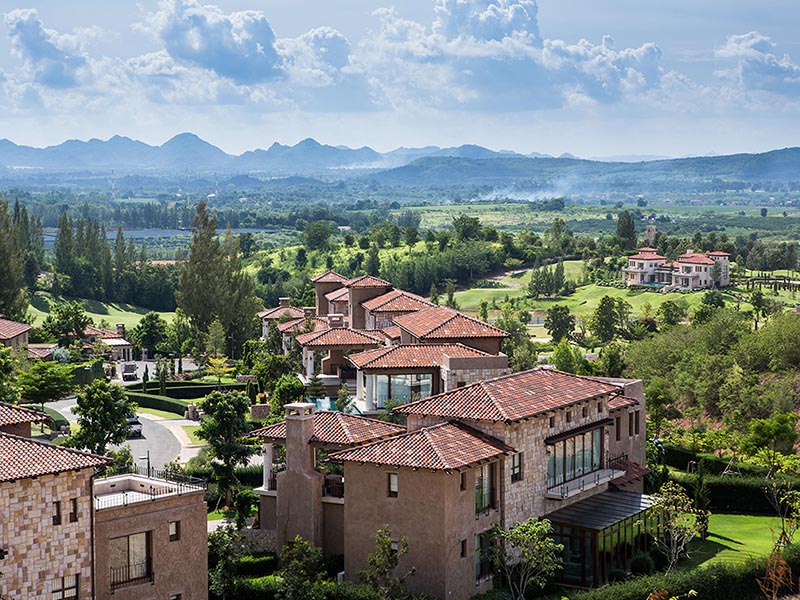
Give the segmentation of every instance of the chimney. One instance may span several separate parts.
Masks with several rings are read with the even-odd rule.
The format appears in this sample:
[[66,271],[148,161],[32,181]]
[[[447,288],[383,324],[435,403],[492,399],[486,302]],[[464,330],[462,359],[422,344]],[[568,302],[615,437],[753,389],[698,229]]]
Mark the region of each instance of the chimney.
[[686,250],[685,254],[694,254],[694,250],[690,248]]
[[125,336],[126,331],[125,324],[123,323],[117,323],[115,326],[117,335],[124,338]]
[[306,306],[308,307],[303,307],[303,311],[305,319],[306,318],[312,318],[316,316],[316,307],[312,306]]
[[298,402],[285,404],[286,442],[286,449],[287,471],[308,473],[314,470],[314,448],[309,443],[314,433],[314,404]]
[[279,299],[279,308],[289,308],[290,306],[290,301],[289,297],[282,297],[280,298]]
[[328,320],[330,328],[335,329],[344,327],[344,315],[339,313],[333,313],[328,315]]

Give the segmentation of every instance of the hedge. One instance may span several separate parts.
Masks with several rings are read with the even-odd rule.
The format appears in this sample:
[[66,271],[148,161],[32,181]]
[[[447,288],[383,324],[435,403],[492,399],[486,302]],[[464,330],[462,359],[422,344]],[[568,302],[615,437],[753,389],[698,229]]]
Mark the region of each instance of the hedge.
[[245,577],[264,577],[273,574],[277,567],[277,556],[273,553],[259,555],[245,555],[239,560],[236,571],[238,575]]
[[[235,467],[234,474],[244,486],[253,487],[260,487],[263,482],[263,467],[260,465],[251,465],[243,467]],[[208,480],[212,479],[212,470],[210,466],[194,468],[186,468],[186,474],[190,476]]]
[[[774,508],[768,503],[764,490],[768,481],[761,477],[715,476],[704,476],[705,482],[709,492],[710,502],[709,509],[713,512],[731,512],[747,514],[774,514]],[[696,474],[677,473],[671,472],[670,479],[680,484],[692,495],[698,478]],[[800,482],[796,479],[786,479],[795,488],[800,488]]]
[[[686,470],[689,462],[694,461],[697,465],[698,469],[707,474],[716,475],[721,475],[729,465],[729,459],[721,458],[713,454],[696,452],[686,448],[670,444],[663,444],[664,453],[663,460],[664,464],[682,471]],[[745,476],[762,477],[766,475],[767,469],[760,466],[738,462],[736,465],[740,473]]]
[[[197,399],[202,398],[220,388],[213,384],[194,384],[183,381],[178,382],[167,382],[165,393],[166,396],[174,399]],[[221,386],[223,391],[244,391],[246,388],[246,384],[235,383]],[[147,390],[159,390],[159,385],[158,381],[151,380],[147,385]],[[128,390],[141,391],[143,386],[140,382],[127,387]]]
[[187,405],[180,401],[163,396],[127,391],[127,395],[129,399],[135,402],[140,406],[147,408],[155,409],[173,413],[183,417],[187,409]]

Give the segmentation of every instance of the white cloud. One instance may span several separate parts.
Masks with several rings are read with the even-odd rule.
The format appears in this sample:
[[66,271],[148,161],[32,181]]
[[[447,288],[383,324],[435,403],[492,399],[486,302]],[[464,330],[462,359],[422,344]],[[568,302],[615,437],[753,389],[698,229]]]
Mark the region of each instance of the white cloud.
[[447,38],[466,37],[487,41],[498,40],[518,34],[524,34],[533,44],[539,41],[539,29],[537,19],[538,7],[535,0],[437,0],[435,8],[436,17],[433,24],[433,32]]
[[4,22],[14,52],[22,61],[31,78],[44,86],[55,88],[68,88],[78,85],[87,68],[87,62],[76,36],[65,35],[45,28],[36,9],[15,9],[5,15]]
[[736,68],[729,70],[721,70],[717,73],[722,77],[734,81],[746,92],[766,92],[792,98],[800,98],[800,66],[796,65],[786,53],[780,58],[775,53],[775,45],[770,38],[755,31],[743,34],[729,36],[725,44],[715,51],[716,57],[735,59],[737,63]]

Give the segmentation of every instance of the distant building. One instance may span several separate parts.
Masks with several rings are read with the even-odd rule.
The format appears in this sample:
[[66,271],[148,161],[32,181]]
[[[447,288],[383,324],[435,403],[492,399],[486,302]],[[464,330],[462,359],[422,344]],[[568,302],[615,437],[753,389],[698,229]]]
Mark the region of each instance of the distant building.
[[0,344],[7,347],[17,350],[28,346],[28,333],[33,327],[30,325],[0,318]]
[[665,256],[659,255],[655,248],[645,247],[638,249],[637,253],[628,257],[628,265],[622,269],[624,282],[629,286],[641,285],[668,290],[690,290],[714,287],[713,270],[715,265],[719,265],[719,287],[730,286],[730,254],[725,252],[698,253],[689,249],[672,262],[668,262]]

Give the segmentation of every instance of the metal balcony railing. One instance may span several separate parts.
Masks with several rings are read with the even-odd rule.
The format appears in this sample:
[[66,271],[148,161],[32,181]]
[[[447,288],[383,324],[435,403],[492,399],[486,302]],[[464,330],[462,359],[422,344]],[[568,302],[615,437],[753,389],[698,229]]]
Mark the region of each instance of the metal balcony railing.
[[343,480],[325,479],[323,483],[323,496],[327,497],[344,498],[345,490],[345,483]]
[[124,586],[153,581],[153,577],[152,562],[149,556],[145,561],[116,567],[110,567],[110,589],[112,593],[117,589]]

